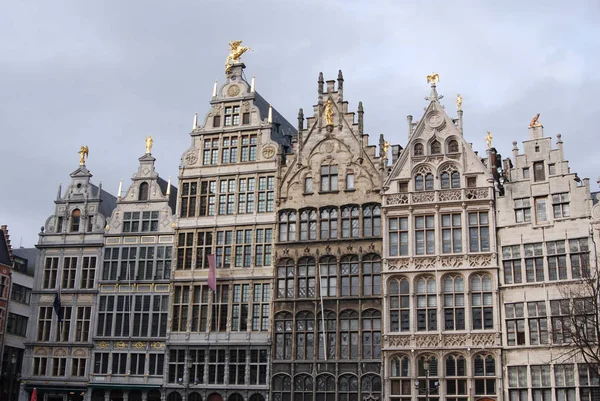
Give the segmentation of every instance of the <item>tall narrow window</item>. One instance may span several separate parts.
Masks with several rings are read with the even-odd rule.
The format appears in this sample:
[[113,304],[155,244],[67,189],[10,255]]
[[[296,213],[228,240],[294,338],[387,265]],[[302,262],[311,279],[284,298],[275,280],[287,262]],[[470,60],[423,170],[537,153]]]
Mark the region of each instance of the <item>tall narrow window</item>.
[[437,330],[437,291],[435,278],[431,277],[421,277],[416,281],[417,305],[417,331],[433,331]]
[[363,264],[362,275],[362,282],[363,295],[366,296],[381,295],[381,260],[379,256],[374,254],[363,256],[362,266]]
[[464,287],[464,283],[461,276],[446,276],[443,282],[444,302],[444,308],[445,330],[465,330],[465,316]]
[[296,211],[289,211],[287,212],[281,212],[279,218],[279,242],[296,241]]
[[340,359],[358,359],[359,353],[359,317],[357,312],[353,311],[345,311],[340,314],[340,325],[339,329],[340,341]]
[[520,245],[515,245],[509,246],[502,247],[502,253],[504,276],[504,280],[505,284],[517,284],[522,282],[521,259],[520,249]]
[[301,258],[298,262],[297,285],[298,285],[297,296],[299,298],[313,298],[315,295],[315,276],[316,272],[315,267],[315,258],[308,258],[304,257],[306,258]]
[[398,280],[391,280],[389,289],[390,299],[390,331],[395,332],[405,332],[410,330],[410,301],[409,282],[405,277]]
[[[208,327],[209,293],[209,289],[207,285],[195,285],[193,288],[192,303],[191,332],[206,332]],[[182,306],[179,298],[175,298],[179,305],[180,310]]]
[[492,281],[490,276],[486,274],[481,275],[474,275],[471,280],[471,299],[472,311],[473,329],[492,329],[494,324],[493,319]]
[[366,237],[377,236],[381,236],[381,209],[379,205],[369,205],[363,207],[363,235]]
[[534,180],[537,182],[546,180],[545,179],[545,169],[544,162],[542,161],[537,161],[539,162],[534,162],[533,166],[534,170]]
[[569,250],[570,254],[572,278],[576,279],[581,278],[586,278],[590,277],[590,256],[588,240],[587,238],[582,238],[578,239],[569,239]]
[[530,334],[530,345],[548,344],[548,331],[547,318],[546,305],[545,301],[539,301],[535,302],[527,302],[529,332]]
[[520,199],[514,199],[514,206],[515,218],[517,223],[527,222],[531,222],[531,203],[530,198],[524,198]]
[[71,214],[70,225],[70,232],[79,232],[81,211],[78,209],[74,209]]
[[81,274],[80,289],[90,289],[94,287],[96,267],[96,256],[84,256],[83,259]]
[[569,192],[564,192],[566,193],[552,194],[552,200],[553,206],[554,218],[560,218],[569,217],[570,215]]
[[301,212],[300,217],[300,240],[304,241],[307,240],[313,240],[317,239],[317,213],[316,209],[306,209]]
[[435,250],[435,238],[434,215],[428,216],[415,216],[415,251],[416,255],[434,254]]
[[58,268],[59,258],[57,257],[46,257],[43,275],[43,284],[42,288],[47,289],[51,289],[56,288],[56,281],[58,272]]
[[321,283],[320,287],[321,295],[325,297],[333,297],[337,296],[337,262],[334,256],[326,256],[320,259],[318,269],[319,267],[319,274]]
[[353,173],[347,173],[346,178],[346,190],[354,190],[355,188],[355,177]]
[[78,257],[65,257],[63,260],[63,271],[62,284],[62,288],[67,289],[71,289],[75,288],[75,276],[76,276]]
[[424,179],[423,175],[419,174],[415,176],[415,191],[423,191],[424,189]]
[[277,298],[281,299],[286,298],[294,298],[294,278],[295,274],[294,269],[294,263],[292,259],[286,259],[279,262],[277,269]]
[[556,280],[567,280],[567,258],[565,244],[565,240],[560,240],[558,241],[550,241],[546,242],[548,265],[549,280],[555,281]]
[[327,166],[321,166],[321,192],[338,191],[338,165],[329,165]]
[[425,176],[425,190],[433,190],[434,188],[434,179],[433,174],[429,173],[428,172]]
[[313,193],[313,182],[312,177],[306,177],[304,181],[304,193],[309,194]]
[[391,361],[391,370],[390,374],[391,390],[390,392],[391,400],[406,401],[411,400],[412,388],[412,383],[411,379],[412,375],[409,357],[401,355],[393,358]]
[[381,315],[379,311],[375,310],[369,310],[364,312],[363,312],[361,320],[362,326],[362,359],[379,359],[381,356]]
[[198,182],[183,182],[182,187],[180,205],[180,217],[194,217],[196,213],[196,204],[197,188]]
[[526,340],[525,331],[524,304],[523,301],[519,303],[505,304],[507,340],[507,345],[511,346],[520,345],[525,345],[525,338]]
[[288,360],[292,359],[293,318],[290,313],[280,312],[275,317],[275,360]]
[[139,189],[139,193],[138,200],[144,201],[149,199],[149,184],[145,182],[144,182],[140,184]]
[[341,285],[342,289],[341,296],[359,296],[359,266],[358,257],[355,255],[347,255],[342,258],[341,263]]
[[249,303],[249,296],[250,284],[233,284],[233,291],[231,325],[231,331],[247,331],[248,325]]
[[555,382],[556,392],[556,399],[559,400],[572,401],[576,399],[574,364],[554,364],[553,366]]
[[543,250],[543,243],[536,243],[534,244],[525,244],[524,247],[525,264],[526,278],[526,282],[544,282]]
[[388,231],[389,233],[389,256],[404,256],[408,255],[408,217],[399,217],[397,218],[390,218],[389,221]]
[[347,206],[342,208],[342,238],[359,238],[359,206]]
[[[527,370],[527,366],[508,366],[508,388],[509,396],[510,400],[515,401],[528,401],[528,389]],[[550,400],[553,398],[549,395],[547,398],[543,397],[535,397],[534,400]]]
[[469,236],[470,252],[488,252],[490,249],[489,227],[488,212],[472,212],[468,214],[469,222]]
[[[336,314],[333,312],[325,310],[325,315],[324,319],[320,313],[317,318],[318,322],[318,329],[319,335],[318,339],[319,343],[318,348],[318,358],[322,360],[325,359],[324,351],[327,350],[327,359],[335,359],[337,347],[337,338],[336,336],[338,324],[337,323]],[[325,334],[326,343],[323,344],[324,339],[323,334]],[[325,330],[323,327],[323,323],[325,323]]]
[[414,147],[414,156],[422,156],[424,153],[424,148],[422,144],[420,143],[416,143]]
[[326,208],[321,210],[320,228],[322,240],[329,239],[337,239],[338,235],[338,208]]
[[495,360],[493,356],[489,355],[477,355],[474,360],[475,394],[478,395],[492,395],[496,394],[496,379],[495,381],[496,371]]
[[442,215],[442,253],[462,253],[462,239],[461,214],[457,213],[458,214],[446,214]]
[[547,198],[545,197],[535,198],[536,220],[536,222],[539,223],[548,221],[547,204]]
[[450,140],[448,143],[448,152],[450,153],[454,153],[459,152],[459,146],[457,141],[455,140]]
[[447,397],[446,400],[461,401],[468,401],[467,394],[468,396],[467,384],[468,382],[466,368],[466,361],[464,357],[460,355],[456,356],[451,355],[446,358],[446,394],[452,397]]
[[315,319],[313,313],[309,312],[301,312],[296,315],[296,359],[302,360],[306,359],[311,361],[314,357],[314,345],[315,341],[314,337],[315,333],[315,324],[314,326]]

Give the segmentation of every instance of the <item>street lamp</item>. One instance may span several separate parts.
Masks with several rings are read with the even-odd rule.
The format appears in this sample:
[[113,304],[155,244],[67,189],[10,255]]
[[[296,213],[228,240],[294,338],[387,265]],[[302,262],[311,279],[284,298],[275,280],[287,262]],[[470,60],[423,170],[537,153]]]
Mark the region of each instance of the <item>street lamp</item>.
[[15,353],[13,352],[11,356],[10,363],[11,361],[11,367],[10,371],[11,373],[9,377],[9,390],[8,401],[11,401],[12,397],[13,388],[13,384],[15,377],[15,373],[17,358]]
[[[429,401],[429,394],[430,394],[437,390],[439,386],[439,382],[438,381],[434,382],[434,386],[430,387],[429,382],[429,362],[430,361],[426,360],[423,363],[423,368],[425,372],[425,387],[423,390],[424,394],[425,392],[425,397],[426,401]],[[416,380],[414,385],[419,395],[421,392],[419,385],[420,384],[419,380]]]

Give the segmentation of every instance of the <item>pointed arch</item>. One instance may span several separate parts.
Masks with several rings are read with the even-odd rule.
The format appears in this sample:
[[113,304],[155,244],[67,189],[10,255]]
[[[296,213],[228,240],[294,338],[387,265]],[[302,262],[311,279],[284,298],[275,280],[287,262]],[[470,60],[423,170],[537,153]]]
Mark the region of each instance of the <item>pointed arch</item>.
[[288,360],[292,359],[293,325],[293,317],[291,313],[287,312],[280,312],[275,315],[275,360]]
[[308,311],[301,311],[296,314],[295,324],[296,328],[295,333],[296,339],[295,343],[296,347],[296,359],[301,360],[310,360],[314,358],[314,348],[315,340],[314,342],[315,330],[315,317],[313,313]]
[[379,359],[381,355],[381,314],[380,310],[370,309],[362,312],[361,320],[362,332],[362,359]]
[[70,221],[70,232],[79,232],[80,226],[81,214],[81,210],[77,208],[71,212]]
[[424,146],[422,143],[418,142],[416,142],[413,147],[413,156],[424,156]]

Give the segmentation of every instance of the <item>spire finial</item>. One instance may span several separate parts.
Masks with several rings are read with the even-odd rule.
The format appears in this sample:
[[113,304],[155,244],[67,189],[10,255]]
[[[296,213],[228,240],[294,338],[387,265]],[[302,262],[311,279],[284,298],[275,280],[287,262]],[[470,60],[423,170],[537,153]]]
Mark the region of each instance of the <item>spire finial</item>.
[[255,76],[253,76],[251,81],[251,85],[250,92],[253,93],[255,92]]
[[217,90],[218,82],[216,79],[214,83],[212,97],[216,97],[217,95]]
[[198,127],[198,113],[195,113],[194,118],[193,125],[193,129],[197,129]]
[[169,176],[168,183],[166,191],[166,195],[169,196],[171,191],[171,176]]
[[118,191],[118,196],[116,197],[121,198],[122,194],[122,189],[123,179],[121,178]]
[[431,91],[429,97],[426,98],[426,100],[432,101],[441,99],[444,96],[439,96],[436,89],[436,83],[439,82],[439,74],[433,72],[429,75],[427,75],[427,83],[431,85]]
[[272,123],[273,122],[272,115],[272,108],[271,104],[269,104],[268,117],[267,121],[268,123]]

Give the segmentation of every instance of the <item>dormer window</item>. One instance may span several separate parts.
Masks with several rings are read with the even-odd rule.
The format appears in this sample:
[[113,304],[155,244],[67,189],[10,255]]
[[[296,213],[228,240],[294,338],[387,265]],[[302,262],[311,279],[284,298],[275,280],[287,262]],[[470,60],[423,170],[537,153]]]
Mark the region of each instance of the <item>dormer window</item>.
[[448,152],[451,153],[455,153],[459,152],[459,148],[458,143],[456,140],[450,140],[448,144]]
[[149,196],[149,187],[148,183],[144,182],[145,183],[140,184],[139,191],[139,195],[138,200],[144,201],[148,200]]
[[434,154],[441,154],[441,144],[436,140],[431,143],[431,152],[429,152],[433,155]]
[[74,209],[71,214],[70,225],[70,232],[79,232],[80,223],[80,219],[81,213],[79,209]]
[[422,144],[420,143],[416,143],[414,147],[414,156],[422,156],[424,153],[424,148]]

